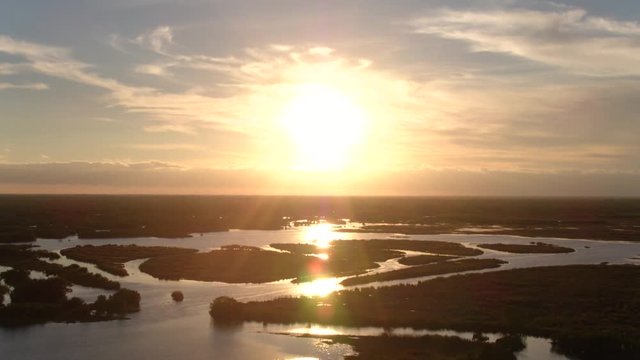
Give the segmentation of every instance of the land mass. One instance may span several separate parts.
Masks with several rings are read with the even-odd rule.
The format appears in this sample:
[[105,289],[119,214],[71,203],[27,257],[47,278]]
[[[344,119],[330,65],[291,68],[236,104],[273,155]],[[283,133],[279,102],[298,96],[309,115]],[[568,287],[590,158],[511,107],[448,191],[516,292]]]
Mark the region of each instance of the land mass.
[[[295,282],[310,281],[319,277],[334,276],[340,277],[357,275],[378,267],[378,262],[404,256],[403,250],[422,251],[454,255],[477,255],[483,252],[479,250],[468,248],[456,243],[432,241],[392,240],[341,240],[330,243],[327,248],[321,248],[308,244],[288,244],[274,243],[269,246],[283,251],[274,251],[248,246],[229,245],[206,253],[195,253],[181,254],[151,258],[141,264],[140,270],[160,279],[175,280],[184,279],[204,281],[217,281],[231,283],[261,283],[293,278]],[[142,248],[130,248],[135,253]],[[322,254],[327,257],[311,256]],[[128,248],[121,248],[125,253]]]
[[446,261],[422,265],[401,269],[378,273],[347,278],[340,283],[346,286],[360,285],[374,282],[389,281],[453,273],[496,268],[507,262],[497,259],[462,259],[458,260]]
[[248,196],[92,196],[40,195],[36,196],[2,195],[0,199],[0,242],[28,242],[40,238],[63,238],[76,235],[84,239],[133,237],[188,237],[192,234],[237,229],[281,229],[298,220],[306,224],[324,220],[338,224],[345,223],[344,218],[365,225],[359,229],[346,229],[342,231],[418,234],[476,233],[538,237],[557,237],[581,239],[638,241],[640,237],[640,199],[572,199],[389,197],[308,197]]
[[95,264],[99,269],[117,276],[123,277],[129,275],[124,267],[124,263],[132,260],[167,256],[190,254],[196,253],[197,249],[192,249],[172,247],[152,246],[154,247],[131,245],[113,245],[108,245],[96,246],[90,245],[78,246],[71,248],[61,250],[61,254],[71,259],[78,261]]
[[504,244],[500,243],[492,244],[482,244],[477,246],[484,249],[489,249],[503,252],[524,254],[528,253],[539,254],[549,254],[570,253],[576,251],[572,248],[565,247],[539,242],[533,242],[529,244]]
[[34,271],[41,272],[49,276],[57,276],[71,283],[78,285],[103,289],[108,290],[116,290],[120,288],[120,284],[105,277],[99,274],[89,272],[87,269],[76,264],[65,266],[47,261],[42,259],[55,260],[60,257],[58,254],[33,248],[29,246],[20,246],[2,245],[0,248],[0,265],[12,268],[17,270]]
[[[547,267],[459,275],[431,280],[414,285],[401,285],[377,288],[365,288],[341,291],[324,298],[283,298],[259,302],[237,303],[231,316],[237,321],[255,321],[271,323],[293,323],[304,322],[351,326],[404,327],[527,334],[547,337],[554,340],[556,348],[584,359],[620,359],[639,358],[640,352],[640,267],[629,265],[577,265],[573,266]],[[212,308],[212,316],[216,319],[216,310]]]

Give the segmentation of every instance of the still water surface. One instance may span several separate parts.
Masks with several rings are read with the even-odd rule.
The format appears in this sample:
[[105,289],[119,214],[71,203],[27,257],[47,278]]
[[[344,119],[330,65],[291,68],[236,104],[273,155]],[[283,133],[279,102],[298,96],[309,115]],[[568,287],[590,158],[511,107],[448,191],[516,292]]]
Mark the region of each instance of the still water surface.
[[[215,327],[208,314],[208,304],[213,298],[223,295],[232,296],[242,301],[274,298],[285,295],[322,295],[340,288],[339,279],[328,279],[310,284],[295,285],[285,281],[263,284],[229,284],[193,281],[161,281],[139,271],[137,266],[145,260],[137,260],[125,264],[130,277],[117,278],[86,264],[81,265],[121,282],[124,287],[139,291],[142,295],[141,312],[132,316],[130,320],[80,324],[49,324],[12,330],[0,329],[0,359],[161,359],[339,359],[353,351],[347,345],[331,345],[319,339],[296,337],[303,334],[328,335],[342,334],[365,335],[380,335],[386,330],[379,328],[354,328],[319,326],[304,324],[282,325],[268,325],[248,323],[235,327]],[[277,231],[235,231],[205,234],[183,239],[137,238],[133,239],[83,240],[72,238],[61,240],[38,239],[37,245],[52,251],[83,244],[128,244],[187,247],[205,251],[229,244],[236,244],[266,247],[273,242],[311,242],[321,246],[334,239],[365,239],[390,237],[394,234],[335,233],[325,225]],[[608,242],[559,239],[536,239],[534,240],[575,248],[576,252],[568,254],[509,254],[487,250],[479,257],[503,259],[510,262],[499,269],[554,265],[612,263],[639,263],[631,258],[640,255],[640,243]],[[459,242],[472,247],[484,243],[524,243],[533,239],[510,236],[484,235],[414,235],[410,239],[450,241]],[[551,352],[549,340],[527,337],[527,349],[518,354],[518,359],[558,360],[567,358]],[[419,331],[408,329],[386,329],[394,334],[409,335],[442,334],[471,338],[471,333]],[[72,295],[91,301],[104,291],[74,286]],[[168,294],[175,290],[181,290],[185,296],[183,303],[174,303]],[[403,267],[393,259],[382,264],[382,271]],[[401,283],[414,283],[431,277],[372,284],[377,286]],[[73,263],[62,258],[61,263]]]

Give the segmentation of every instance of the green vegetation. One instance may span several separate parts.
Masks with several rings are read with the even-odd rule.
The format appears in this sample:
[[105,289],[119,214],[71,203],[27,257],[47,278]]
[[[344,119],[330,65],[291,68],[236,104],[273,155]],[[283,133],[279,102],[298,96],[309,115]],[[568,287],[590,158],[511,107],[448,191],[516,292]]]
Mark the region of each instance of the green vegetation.
[[85,245],[61,250],[61,254],[73,260],[95,264],[99,269],[117,276],[127,276],[128,274],[124,267],[124,263],[130,261],[138,259],[196,253],[197,250],[191,249],[172,247],[152,246],[154,247],[131,245],[105,245],[99,246]]
[[148,260],[141,264],[140,270],[160,279],[173,280],[184,279],[206,281],[218,281],[230,283],[261,283],[296,277],[305,272],[316,261],[321,261],[311,257],[258,249],[240,249],[238,250],[214,250],[207,253],[197,253],[154,258]]
[[532,242],[529,244],[504,244],[500,243],[494,244],[482,244],[477,246],[484,249],[489,249],[503,252],[514,253],[536,253],[547,254],[570,253],[575,251],[574,249],[540,242]]
[[[389,240],[345,240],[332,242],[328,249],[319,249],[309,244],[270,244],[275,248],[286,252],[271,251],[249,246],[230,245],[205,253],[182,253],[152,258],[144,262],[140,267],[141,271],[160,279],[176,280],[183,279],[206,281],[218,281],[232,283],[261,283],[293,278],[295,282],[309,281],[319,277],[334,276],[350,276],[361,274],[370,269],[380,267],[377,263],[404,255],[398,250],[413,250],[455,255],[479,255],[481,251],[468,248],[456,243],[431,241]],[[328,259],[324,260],[309,254],[328,254]],[[102,247],[93,248],[81,247],[97,254]],[[110,248],[125,251],[128,249],[112,247]],[[142,251],[144,247],[131,248]]]
[[182,302],[184,299],[184,294],[180,291],[173,291],[171,294],[172,300],[176,302]]
[[50,322],[82,322],[107,320],[123,318],[125,314],[139,311],[140,296],[137,292],[126,289],[121,289],[108,297],[102,295],[92,304],[87,304],[79,298],[68,299],[66,295],[70,291],[69,282],[59,277],[52,277],[44,279],[30,279],[28,271],[13,269],[0,274],[3,281],[12,288],[9,293],[12,302],[8,305],[0,305],[0,326],[20,326]]
[[[4,195],[0,197],[0,242],[32,241],[36,238],[62,238],[78,234],[82,238],[150,237],[186,237],[190,234],[235,229],[280,229],[299,219],[308,219],[311,223],[321,219],[340,224],[340,219],[347,218],[366,225],[363,231],[426,234],[475,233],[471,228],[483,228],[482,233],[543,237],[639,241],[640,237],[640,199],[559,199],[447,198],[339,197],[213,196],[32,196]],[[382,223],[402,225],[373,225]]]
[[365,359],[370,360],[397,359],[412,360],[427,359],[450,360],[516,360],[515,353],[523,349],[524,345],[522,339],[516,336],[507,336],[499,339],[494,343],[489,343],[465,340],[457,337],[431,336],[413,337],[385,336],[363,336],[357,337],[341,335],[337,336],[327,336],[322,338],[333,343],[349,344],[357,354],[344,356],[349,360]]
[[418,255],[416,256],[404,257],[398,260],[399,263],[409,266],[423,265],[438,263],[459,258],[454,256],[432,255]]
[[138,312],[140,309],[140,305],[141,295],[136,291],[125,289],[121,289],[108,297],[102,295],[98,296],[97,300],[93,304],[91,308],[97,316],[107,317],[114,314],[121,316],[132,313]]
[[211,302],[210,307],[209,313],[212,318],[216,321],[222,323],[232,323],[237,321],[242,318],[242,313],[243,309],[242,304],[238,302],[233,298],[225,296],[222,296],[215,299]]
[[11,226],[7,226],[5,229],[0,228],[0,244],[5,243],[13,243],[32,242],[36,240],[34,232],[27,228],[14,228]]
[[472,256],[481,255],[483,252],[479,250],[466,247],[458,243],[453,242],[435,241],[412,240],[390,239],[377,239],[373,240],[347,240],[337,241],[332,244],[336,247],[345,247],[347,251],[351,251],[352,247],[370,249],[404,250],[426,252],[442,255],[463,256]]
[[57,259],[60,255],[43,250],[36,250],[28,246],[6,246],[0,246],[0,265],[10,267],[14,269],[36,271],[42,272],[49,276],[57,276],[71,283],[83,286],[98,288],[109,290],[116,290],[120,288],[120,283],[108,279],[102,275],[89,272],[87,269],[76,264],[66,266],[41,260],[44,258],[49,259]]
[[9,294],[10,290],[7,286],[0,284],[0,304],[1,306],[4,302],[4,296],[7,294]]
[[281,298],[269,301],[241,303],[237,320],[279,323],[296,323],[303,322],[353,326],[406,327],[439,329],[446,328],[462,331],[515,333],[542,336],[554,339],[558,348],[566,352],[584,353],[584,346],[609,352],[605,358],[616,359],[639,358],[640,352],[640,267],[628,265],[609,266],[591,265],[534,268],[461,275],[435,279],[414,285],[400,285],[388,287],[347,290],[332,294],[325,298]]
[[373,282],[388,281],[406,279],[420,277],[429,276],[468,271],[496,268],[507,262],[495,259],[461,259],[410,267],[402,269],[348,278],[340,283],[345,286],[349,286],[365,284]]

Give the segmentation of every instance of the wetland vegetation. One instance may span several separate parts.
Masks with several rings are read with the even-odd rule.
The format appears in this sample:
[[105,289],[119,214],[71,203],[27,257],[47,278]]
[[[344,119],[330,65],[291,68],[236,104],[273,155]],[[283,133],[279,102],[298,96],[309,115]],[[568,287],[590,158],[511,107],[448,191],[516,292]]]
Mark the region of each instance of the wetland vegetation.
[[388,336],[350,336],[338,335],[321,337],[331,344],[337,343],[350,345],[357,354],[345,356],[344,360],[355,360],[364,359],[371,360],[394,359],[414,360],[425,359],[452,360],[516,360],[515,353],[523,349],[525,345],[519,336],[509,335],[503,337],[494,342],[472,341],[462,339],[458,337],[449,337],[432,335],[416,337]]
[[95,264],[99,269],[117,276],[127,276],[128,274],[124,267],[124,263],[134,260],[139,259],[195,253],[198,250],[173,247],[125,245],[105,245],[99,246],[85,245],[61,250],[61,254],[73,260]]
[[40,250],[27,246],[4,245],[0,247],[0,265],[19,270],[34,271],[41,272],[49,276],[57,276],[71,283],[78,285],[103,289],[108,290],[116,290],[120,288],[120,284],[105,277],[99,274],[89,272],[87,269],[76,264],[65,266],[45,260],[55,260],[59,258],[59,255],[45,250]]
[[323,298],[289,297],[257,302],[237,303],[235,314],[237,321],[255,321],[271,323],[297,323],[302,322],[354,326],[405,327],[482,332],[496,332],[535,335],[553,338],[556,348],[566,353],[582,354],[580,358],[589,359],[599,358],[588,354],[606,354],[608,359],[627,359],[640,357],[640,278],[640,267],[629,265],[575,265],[569,266],[534,268],[461,275],[435,279],[414,285],[400,285],[377,288],[365,288],[341,291]]
[[341,229],[347,231],[416,234],[474,233],[565,238],[638,241],[640,237],[640,202],[634,199],[558,199],[395,197],[322,197],[268,196],[74,196],[66,195],[30,196],[4,195],[0,198],[0,242],[26,242],[41,238],[63,238],[75,235],[85,239],[137,237],[187,237],[195,233],[226,231],[230,229],[281,229],[296,220],[305,219],[301,224],[324,220],[335,223],[344,223],[343,218],[362,224],[363,228]]
[[94,303],[87,303],[78,297],[68,298],[67,294],[70,290],[70,283],[61,277],[55,276],[42,279],[31,279],[28,270],[13,269],[1,273],[0,277],[7,286],[3,288],[9,293],[11,301],[8,305],[0,304],[0,326],[20,326],[50,322],[85,322],[100,321],[125,318],[126,315],[140,310],[140,294],[128,289],[121,289],[108,296],[100,295]]
[[345,286],[360,285],[375,282],[398,280],[460,272],[488,269],[497,268],[506,263],[505,261],[494,259],[461,259],[457,260],[447,261],[416,266],[395,270],[347,278],[340,283]]
[[530,254],[551,254],[570,253],[575,251],[574,249],[540,242],[532,242],[528,244],[504,244],[500,243],[492,244],[481,244],[477,246],[481,248],[511,253]]
[[[305,282],[321,277],[334,276],[339,277],[356,275],[380,267],[378,263],[394,258],[401,258],[404,254],[402,250],[418,251],[451,255],[477,255],[483,253],[479,250],[469,248],[457,243],[432,241],[396,240],[341,240],[326,244],[326,248],[308,244],[273,243],[269,246],[282,251],[272,251],[254,247],[230,245],[205,253],[196,253],[174,254],[152,258],[141,264],[140,270],[160,279],[175,280],[184,279],[206,281],[218,281],[232,283],[261,283],[293,278],[295,282]],[[421,271],[435,274],[453,271],[452,269],[473,269],[486,268],[491,261],[471,262],[444,264],[441,268],[419,269],[392,274],[410,277],[421,276],[416,274]],[[144,247],[131,247],[134,253],[144,251]],[[118,251],[126,252],[130,248],[120,247]],[[326,257],[311,256],[322,254]],[[90,249],[95,252],[100,249]]]

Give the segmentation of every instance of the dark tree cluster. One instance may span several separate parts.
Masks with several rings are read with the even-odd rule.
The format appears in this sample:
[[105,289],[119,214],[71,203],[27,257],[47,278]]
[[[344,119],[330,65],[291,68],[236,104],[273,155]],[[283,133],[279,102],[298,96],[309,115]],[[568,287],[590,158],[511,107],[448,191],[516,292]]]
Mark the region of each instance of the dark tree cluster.
[[640,267],[629,265],[574,265],[511,270],[454,276],[432,280],[413,285],[401,285],[377,288],[365,288],[341,291],[324,298],[281,298],[268,301],[241,303],[225,300],[234,311],[212,312],[212,316],[223,314],[237,321],[253,321],[277,323],[319,323],[350,326],[406,327],[438,329],[445,328],[462,331],[524,334],[547,337],[554,340],[556,350],[585,359],[633,359],[640,357]]
[[5,245],[0,247],[0,265],[26,271],[38,271],[44,273],[49,276],[57,276],[71,283],[83,286],[99,288],[107,290],[116,290],[120,288],[120,283],[108,279],[102,275],[90,272],[85,268],[76,264],[65,266],[47,261],[42,259],[54,260],[59,258],[58,254],[53,253],[43,250],[39,250],[26,246],[15,246]]
[[20,326],[50,322],[80,322],[99,321],[123,318],[127,314],[139,311],[140,307],[140,295],[136,291],[121,289],[109,296],[100,295],[94,303],[87,304],[81,298],[67,298],[67,294],[70,290],[70,283],[59,277],[52,277],[44,279],[30,279],[28,271],[12,269],[0,274],[0,278],[10,287],[3,287],[10,292],[11,303],[7,305],[0,304],[0,326]]

